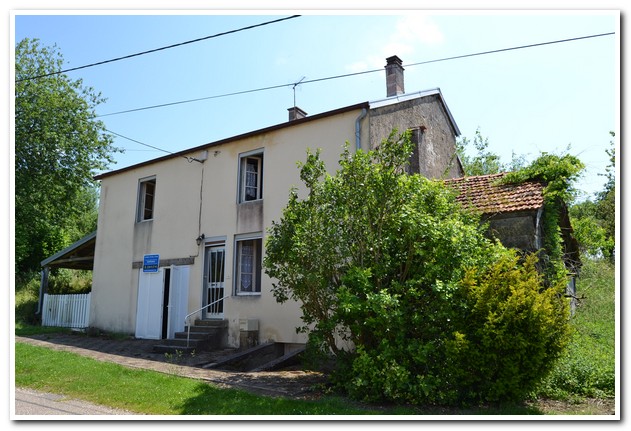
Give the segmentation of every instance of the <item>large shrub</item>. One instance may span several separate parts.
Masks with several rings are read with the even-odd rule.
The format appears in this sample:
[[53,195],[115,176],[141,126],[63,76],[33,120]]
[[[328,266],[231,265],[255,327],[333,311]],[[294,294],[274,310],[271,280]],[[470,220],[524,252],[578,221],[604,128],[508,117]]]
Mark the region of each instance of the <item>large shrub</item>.
[[[302,307],[304,326],[298,330],[308,333],[310,346],[336,357],[337,368],[333,374],[334,382],[354,397],[370,401],[385,400],[410,403],[455,403],[486,401],[517,397],[547,370],[543,363],[552,361],[563,344],[567,316],[554,289],[544,290],[530,257],[523,266],[515,255],[485,237],[479,218],[461,209],[450,191],[439,182],[406,173],[406,165],[412,150],[409,134],[392,135],[373,151],[352,154],[346,149],[340,160],[340,168],[335,175],[327,174],[318,154],[309,154],[300,171],[309,193],[302,200],[293,189],[281,220],[272,225],[266,243],[265,270],[275,281],[273,292],[278,301],[298,300]],[[523,359],[530,351],[538,356],[531,361]],[[486,377],[497,379],[494,385],[483,384]]]
[[536,266],[537,260],[535,255],[527,255],[522,264],[515,253],[506,253],[491,265],[485,268],[472,268],[468,270],[462,282],[460,294],[465,305],[459,320],[459,330],[453,332],[447,342],[447,364],[445,371],[449,378],[449,384],[459,402],[496,402],[517,400],[527,395],[543,377],[547,375],[563,352],[568,343],[570,335],[568,320],[569,316],[568,304],[563,295],[565,284],[560,283],[553,287],[542,290],[542,277]]

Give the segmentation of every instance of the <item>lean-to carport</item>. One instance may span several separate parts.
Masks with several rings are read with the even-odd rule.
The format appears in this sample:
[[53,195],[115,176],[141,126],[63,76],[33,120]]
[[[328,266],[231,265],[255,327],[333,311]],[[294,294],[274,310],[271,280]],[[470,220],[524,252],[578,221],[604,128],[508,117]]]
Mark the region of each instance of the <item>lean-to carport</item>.
[[94,263],[94,255],[96,239],[96,231],[95,231],[41,262],[42,269],[37,315],[41,315],[44,295],[48,289],[48,277],[50,268],[63,268],[79,270],[92,270]]

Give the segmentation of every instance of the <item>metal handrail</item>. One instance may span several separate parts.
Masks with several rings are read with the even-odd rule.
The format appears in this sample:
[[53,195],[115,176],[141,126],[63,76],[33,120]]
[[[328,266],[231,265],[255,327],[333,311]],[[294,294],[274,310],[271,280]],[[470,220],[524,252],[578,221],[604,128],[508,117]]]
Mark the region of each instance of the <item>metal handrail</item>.
[[193,315],[198,313],[204,309],[213,305],[227,298],[229,296],[225,296],[212,302],[188,314],[185,318],[185,326],[187,329],[187,342],[186,347],[188,348],[189,346],[190,332],[190,325],[188,325],[188,319]]

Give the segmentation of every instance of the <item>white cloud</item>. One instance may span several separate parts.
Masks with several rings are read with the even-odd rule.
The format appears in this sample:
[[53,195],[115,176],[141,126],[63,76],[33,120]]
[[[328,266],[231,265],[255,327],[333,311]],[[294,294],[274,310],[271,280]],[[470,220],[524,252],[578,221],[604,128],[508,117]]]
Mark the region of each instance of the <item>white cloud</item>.
[[392,38],[392,42],[396,43],[414,45],[418,43],[426,45],[434,45],[442,43],[444,39],[442,32],[436,23],[431,20],[431,16],[423,13],[414,13],[401,18],[396,25],[396,31]]
[[444,36],[440,28],[432,19],[432,15],[426,12],[410,12],[409,14],[400,17],[393,26],[394,30],[389,37],[385,38],[373,45],[372,54],[362,59],[346,66],[350,72],[357,72],[381,68],[385,66],[385,58],[395,55],[399,56],[404,62],[409,62],[417,60],[414,57],[417,49],[422,46],[438,45],[444,42]]

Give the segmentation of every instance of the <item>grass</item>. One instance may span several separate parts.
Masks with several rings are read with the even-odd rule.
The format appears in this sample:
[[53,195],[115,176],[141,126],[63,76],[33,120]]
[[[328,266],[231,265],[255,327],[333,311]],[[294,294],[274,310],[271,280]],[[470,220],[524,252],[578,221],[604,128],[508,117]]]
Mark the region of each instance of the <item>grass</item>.
[[[360,415],[383,414],[383,410],[360,407],[340,398],[333,397],[312,401],[296,400],[258,396],[242,390],[220,388],[214,385],[192,379],[143,370],[131,369],[112,363],[105,363],[71,353],[53,350],[16,342],[16,373],[15,386],[62,394],[113,407],[150,415]],[[390,410],[396,414],[414,414],[414,410],[399,408]]]
[[340,396],[326,396],[313,400],[299,400],[255,395],[243,390],[221,388],[212,384],[192,379],[151,371],[126,368],[117,364],[101,362],[72,353],[54,350],[17,342],[15,348],[15,387],[26,387],[40,391],[56,393],[102,405],[148,415],[306,415],[314,416],[331,415],[357,416],[370,415],[535,415],[543,413],[534,405],[510,405],[499,408],[491,407],[481,407],[464,410],[427,407],[369,405],[351,401]]
[[571,343],[564,356],[560,359],[555,368],[541,386],[538,395],[553,399],[571,400],[583,397],[598,398],[611,398],[615,397],[615,276],[614,267],[605,261],[586,260],[577,287],[578,297],[584,296],[572,320],[573,334]]

